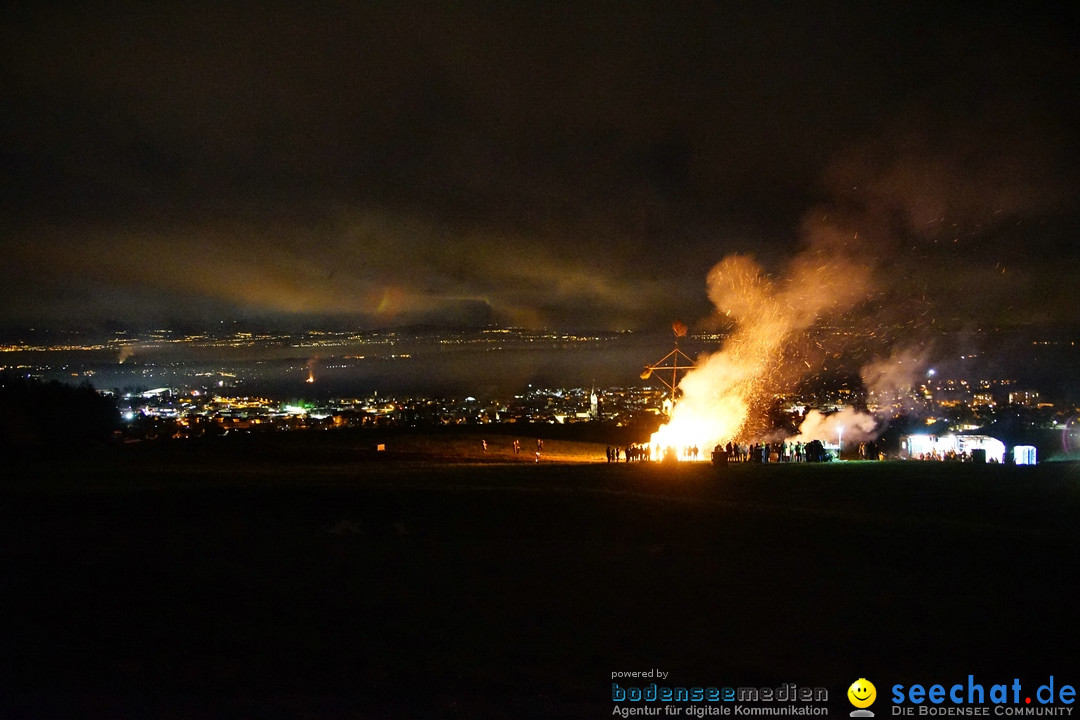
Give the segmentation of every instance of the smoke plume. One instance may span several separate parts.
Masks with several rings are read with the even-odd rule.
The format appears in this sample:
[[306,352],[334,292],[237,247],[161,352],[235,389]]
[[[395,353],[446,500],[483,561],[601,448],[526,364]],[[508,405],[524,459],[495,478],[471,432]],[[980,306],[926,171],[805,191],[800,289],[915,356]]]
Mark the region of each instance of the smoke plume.
[[751,409],[779,390],[786,356],[793,345],[802,341],[805,331],[820,320],[847,312],[866,298],[869,287],[869,268],[844,254],[835,234],[822,234],[790,263],[783,278],[771,279],[752,258],[742,255],[728,256],[715,266],[708,275],[708,293],[718,315],[735,327],[721,351],[703,358],[679,385],[682,395],[673,410],[670,422],[653,435],[652,444],[676,447],[694,445],[707,447],[739,437],[745,432]]
[[793,440],[801,442],[816,440],[831,442],[843,439],[860,442],[874,439],[879,426],[879,420],[872,415],[846,406],[836,413],[826,414],[816,410],[810,410],[800,426],[798,435]]
[[[1006,273],[1004,261],[1014,246],[1012,230],[1024,217],[1052,214],[1073,195],[1063,191],[1051,148],[1025,139],[1026,119],[987,113],[981,120],[950,128],[938,118],[916,115],[885,129],[881,137],[855,144],[832,164],[823,181],[830,200],[805,214],[802,229],[803,250],[782,270],[770,276],[748,255],[730,255],[708,273],[708,293],[720,321],[732,331],[720,351],[702,358],[679,386],[682,393],[667,424],[654,435],[653,442],[665,445],[709,445],[734,439],[754,439],[768,434],[763,410],[775,396],[789,393],[803,377],[824,371],[840,357],[856,364],[869,396],[888,408],[906,396],[931,359],[932,338],[944,324],[959,330],[996,296],[1006,311],[1018,302],[1018,273]],[[822,434],[832,439],[842,424],[853,439],[864,439],[878,429],[873,417],[847,410],[828,416],[812,411],[800,431],[800,439]],[[844,319],[828,332],[810,333],[833,317]],[[1000,258],[991,268],[977,260]]]

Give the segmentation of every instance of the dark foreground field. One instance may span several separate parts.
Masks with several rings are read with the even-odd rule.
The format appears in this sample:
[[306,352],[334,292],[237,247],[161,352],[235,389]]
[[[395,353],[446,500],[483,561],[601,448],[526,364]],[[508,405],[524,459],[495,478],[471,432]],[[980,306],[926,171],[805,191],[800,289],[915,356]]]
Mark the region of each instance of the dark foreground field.
[[[329,451],[193,453],[143,448],[78,463],[27,462],[0,481],[0,718],[178,718],[611,717],[611,673],[662,668],[670,685],[823,686],[830,691],[830,715],[846,717],[845,689],[860,676],[878,684],[880,718],[892,683],[1011,682],[1080,682],[1080,637],[1076,588],[1080,468],[1065,464],[1023,468],[930,464],[734,467],[721,476],[706,464],[678,467],[561,462],[494,462],[481,455],[443,463],[431,448],[407,454]],[[591,449],[554,450],[564,460],[588,457]]]

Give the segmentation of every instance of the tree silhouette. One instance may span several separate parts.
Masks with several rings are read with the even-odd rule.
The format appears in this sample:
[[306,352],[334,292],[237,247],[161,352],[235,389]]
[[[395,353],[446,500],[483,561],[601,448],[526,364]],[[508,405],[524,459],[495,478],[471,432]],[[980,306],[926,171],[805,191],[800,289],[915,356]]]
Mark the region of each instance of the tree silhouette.
[[108,441],[119,426],[120,417],[118,407],[113,399],[101,394],[88,384],[73,386],[54,381],[46,381],[0,373],[0,447],[81,443],[100,443]]

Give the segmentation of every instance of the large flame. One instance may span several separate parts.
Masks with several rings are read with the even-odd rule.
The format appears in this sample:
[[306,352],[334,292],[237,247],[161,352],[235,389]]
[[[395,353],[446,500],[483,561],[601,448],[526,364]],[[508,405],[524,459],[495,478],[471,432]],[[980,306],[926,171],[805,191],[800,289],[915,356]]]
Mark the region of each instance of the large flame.
[[777,372],[787,346],[826,313],[846,310],[864,295],[868,270],[839,256],[830,258],[823,250],[809,250],[795,259],[786,280],[778,283],[770,280],[750,257],[735,255],[727,257],[711,270],[708,277],[709,296],[718,312],[734,322],[734,330],[720,351],[701,359],[679,384],[680,396],[672,409],[669,421],[650,437],[650,444],[663,450],[673,448],[678,455],[686,447],[698,447],[704,455],[715,445],[744,438],[751,410],[776,391]]

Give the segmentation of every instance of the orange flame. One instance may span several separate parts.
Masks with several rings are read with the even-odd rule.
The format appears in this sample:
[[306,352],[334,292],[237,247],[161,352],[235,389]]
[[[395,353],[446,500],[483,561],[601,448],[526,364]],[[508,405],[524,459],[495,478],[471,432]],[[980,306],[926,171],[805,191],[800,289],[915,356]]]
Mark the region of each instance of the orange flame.
[[696,446],[705,452],[716,445],[739,439],[746,430],[752,406],[775,391],[776,373],[789,343],[826,313],[849,308],[864,295],[867,269],[840,258],[824,258],[820,252],[809,250],[796,259],[785,283],[775,283],[764,275],[758,265],[750,257],[735,255],[726,257],[711,270],[708,277],[709,295],[719,313],[736,321],[735,330],[721,350],[699,361],[679,385],[681,396],[672,409],[669,421],[653,434],[649,443],[662,449]]

